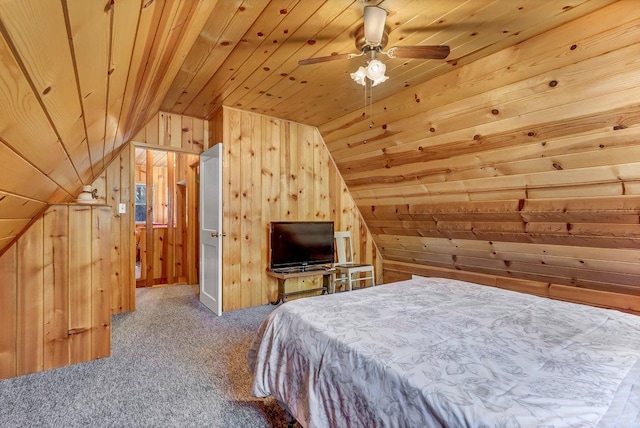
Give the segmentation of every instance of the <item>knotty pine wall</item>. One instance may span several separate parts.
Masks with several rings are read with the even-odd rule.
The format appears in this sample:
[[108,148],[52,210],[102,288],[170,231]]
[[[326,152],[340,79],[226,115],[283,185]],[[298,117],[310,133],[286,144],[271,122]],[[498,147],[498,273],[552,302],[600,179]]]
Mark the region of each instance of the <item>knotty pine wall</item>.
[[[133,194],[131,174],[133,168],[134,150],[132,144],[127,144],[107,167],[103,173],[93,182],[92,187],[97,190],[97,194],[109,206],[111,217],[111,231],[109,235],[111,262],[109,281],[111,289],[111,313],[127,312],[135,310],[135,275],[134,268],[135,246],[134,241]],[[118,214],[118,206],[121,202],[127,205],[126,213]]]
[[[170,190],[169,173],[166,159],[167,152],[155,150],[153,154],[163,153],[165,161],[155,162],[153,169],[153,174],[151,180],[154,186],[153,209],[154,214],[153,219],[154,223],[164,224],[168,223],[169,215],[169,197],[168,195]],[[187,153],[173,153],[175,161],[174,176],[174,188],[177,182],[185,185],[187,178],[189,168],[194,164],[199,163],[199,156]],[[135,164],[135,169],[134,180],[136,184],[146,184],[147,178],[146,153],[143,153],[144,159],[143,164]],[[138,149],[136,162],[140,162],[140,149]],[[146,152],[147,148],[141,151]],[[176,221],[174,213],[174,222]]]
[[[358,111],[318,127],[383,256],[385,281],[406,278],[412,273],[433,273],[448,277],[472,272],[489,283],[534,290],[558,286],[571,287],[568,299],[579,300],[585,289],[640,296],[640,10],[636,2],[619,2],[570,23],[414,87],[407,81],[407,90],[373,104],[373,116],[364,119]],[[616,305],[639,310],[637,299],[618,299]],[[609,299],[597,299],[591,303],[609,305]]]
[[187,54],[207,20],[216,3],[208,0],[181,2],[160,2],[134,0],[114,2],[0,1],[0,55],[2,59],[0,70],[0,242],[0,252],[24,230],[19,226],[33,219],[50,204],[74,200],[82,185],[92,183],[128,140],[158,109]]
[[[152,199],[153,205],[153,223],[167,224],[168,220],[168,190],[169,186],[168,179],[168,171],[166,166],[153,165],[153,174],[151,180],[154,184],[153,189],[153,195]],[[145,184],[147,180],[147,169],[146,165],[135,165],[135,183]],[[149,195],[151,198],[151,193]]]
[[[265,275],[268,264],[268,227],[270,221],[305,220],[334,220],[336,230],[349,230],[353,231],[355,260],[375,264],[377,277],[382,277],[382,260],[351,196],[333,163],[317,128],[225,107],[218,112],[210,124],[212,143],[222,141],[224,145],[223,170],[223,230],[227,236],[223,238],[223,310],[227,311],[264,304],[277,298],[277,281]],[[287,281],[287,289],[302,290],[313,287],[318,279]]]
[[109,285],[110,265],[109,237],[110,231],[110,213],[107,206],[51,205],[0,257],[0,327],[0,379],[46,370],[110,356],[110,289]]
[[[191,272],[197,264],[189,261],[194,259],[195,252],[189,256],[188,247],[189,236],[197,234],[197,224],[187,221],[198,217],[194,214],[188,214],[189,211],[196,212],[197,207],[193,207],[196,203],[187,193],[196,183],[189,178],[196,173],[191,170],[193,165],[198,165],[199,156],[188,153],[176,153],[147,149],[136,149],[135,182],[144,184],[151,183],[153,188],[153,197],[148,193],[153,214],[152,255],[148,256],[148,247],[146,230],[148,223],[136,223],[135,227],[139,234],[140,246],[141,276],[136,280],[137,286],[143,286],[159,284],[197,283],[197,273]],[[147,150],[154,154],[150,157],[155,159],[157,154],[164,154],[159,161],[154,160],[152,176],[148,178]],[[152,259],[152,268],[148,269],[148,259]],[[147,282],[147,273],[153,274]]]
[[[3,281],[0,294],[0,379],[17,376],[108,356],[110,352],[110,313],[135,311],[134,235],[132,181],[135,154],[133,144],[127,144],[114,155],[114,159],[92,184],[101,200],[109,206],[52,205],[25,230],[0,256],[0,277]],[[208,140],[208,121],[160,114],[145,129],[143,146],[161,146],[194,154],[202,151],[202,143]],[[181,124],[180,132],[168,133],[146,131],[156,126],[166,128],[171,116]],[[127,203],[127,213],[118,215],[118,203]]]
[[[130,312],[135,310],[135,273],[134,269],[135,243],[133,184],[135,167],[135,146],[176,151],[187,154],[200,154],[209,140],[209,123],[204,120],[173,114],[159,112],[114,159],[105,170],[91,185],[98,190],[98,194],[111,208],[112,213],[111,254],[111,271],[110,275],[111,291],[111,305],[112,313]],[[127,204],[127,213],[118,215],[118,206],[121,202]],[[190,274],[189,279],[193,279],[194,275]],[[181,175],[178,179],[184,179]]]
[[131,141],[135,142],[139,146],[143,145],[158,146],[171,150],[181,151],[198,154],[207,149],[206,146],[209,140],[209,122],[202,119],[170,113],[161,111],[151,119],[140,132],[133,137]]

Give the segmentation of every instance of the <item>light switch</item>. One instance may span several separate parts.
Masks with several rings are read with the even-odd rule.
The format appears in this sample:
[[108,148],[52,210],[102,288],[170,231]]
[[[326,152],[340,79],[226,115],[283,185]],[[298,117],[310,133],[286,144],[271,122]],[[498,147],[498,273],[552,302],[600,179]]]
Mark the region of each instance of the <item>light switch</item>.
[[122,214],[126,213],[126,204],[124,203],[119,203],[118,209],[118,213],[121,214]]

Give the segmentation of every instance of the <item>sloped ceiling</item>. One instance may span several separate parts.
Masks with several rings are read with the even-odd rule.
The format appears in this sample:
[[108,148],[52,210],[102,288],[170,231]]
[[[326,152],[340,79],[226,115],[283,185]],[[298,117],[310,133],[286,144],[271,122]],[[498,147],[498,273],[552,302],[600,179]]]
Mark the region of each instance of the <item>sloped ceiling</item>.
[[49,203],[72,200],[79,192],[83,184],[89,184],[103,171],[119,148],[156,113],[181,64],[215,5],[216,1],[90,0],[1,0],[0,8],[0,249],[13,239],[35,215]]
[[0,251],[49,203],[71,200],[106,167],[115,154],[159,109],[209,119],[222,104],[317,126],[364,107],[363,89],[352,82],[347,75],[363,63],[359,58],[299,68],[298,59],[353,51],[353,33],[362,22],[363,6],[376,3],[389,11],[390,45],[447,44],[453,49],[448,61],[388,60],[389,81],[373,90],[375,99],[382,99],[605,6],[613,0],[520,1],[486,0],[387,0],[381,1],[245,0],[0,0]]
[[209,119],[218,107],[225,105],[316,126],[364,107],[364,90],[350,79],[349,74],[365,63],[362,57],[299,67],[297,61],[311,57],[355,52],[354,35],[361,25],[364,6],[376,4],[388,10],[387,24],[390,28],[388,47],[399,45],[450,45],[451,53],[447,60],[410,60],[382,58],[387,66],[389,80],[373,89],[374,100],[382,99],[556,27],[615,1],[611,0],[527,0],[515,1],[493,0],[441,0],[317,1],[313,0],[251,1],[233,0],[218,3],[187,57],[162,104],[162,110]]

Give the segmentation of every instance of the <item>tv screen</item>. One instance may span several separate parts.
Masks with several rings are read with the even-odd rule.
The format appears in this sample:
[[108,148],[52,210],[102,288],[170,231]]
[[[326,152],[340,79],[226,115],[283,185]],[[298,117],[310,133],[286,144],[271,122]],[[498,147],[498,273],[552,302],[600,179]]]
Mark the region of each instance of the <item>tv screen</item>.
[[308,265],[330,264],[334,262],[334,223],[323,221],[300,221],[296,222],[270,222],[270,251],[271,269],[298,267],[303,268]]

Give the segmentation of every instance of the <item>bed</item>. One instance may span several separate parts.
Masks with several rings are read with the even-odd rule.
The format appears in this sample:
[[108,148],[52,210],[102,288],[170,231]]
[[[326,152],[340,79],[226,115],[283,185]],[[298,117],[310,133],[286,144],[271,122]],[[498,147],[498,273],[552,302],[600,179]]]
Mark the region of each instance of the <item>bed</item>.
[[263,323],[249,351],[248,360],[254,376],[253,394],[258,397],[273,396],[303,427],[640,427],[640,317],[620,312],[547,299],[534,296],[450,279],[414,277],[410,280],[349,292],[302,299],[286,303],[273,311]]

